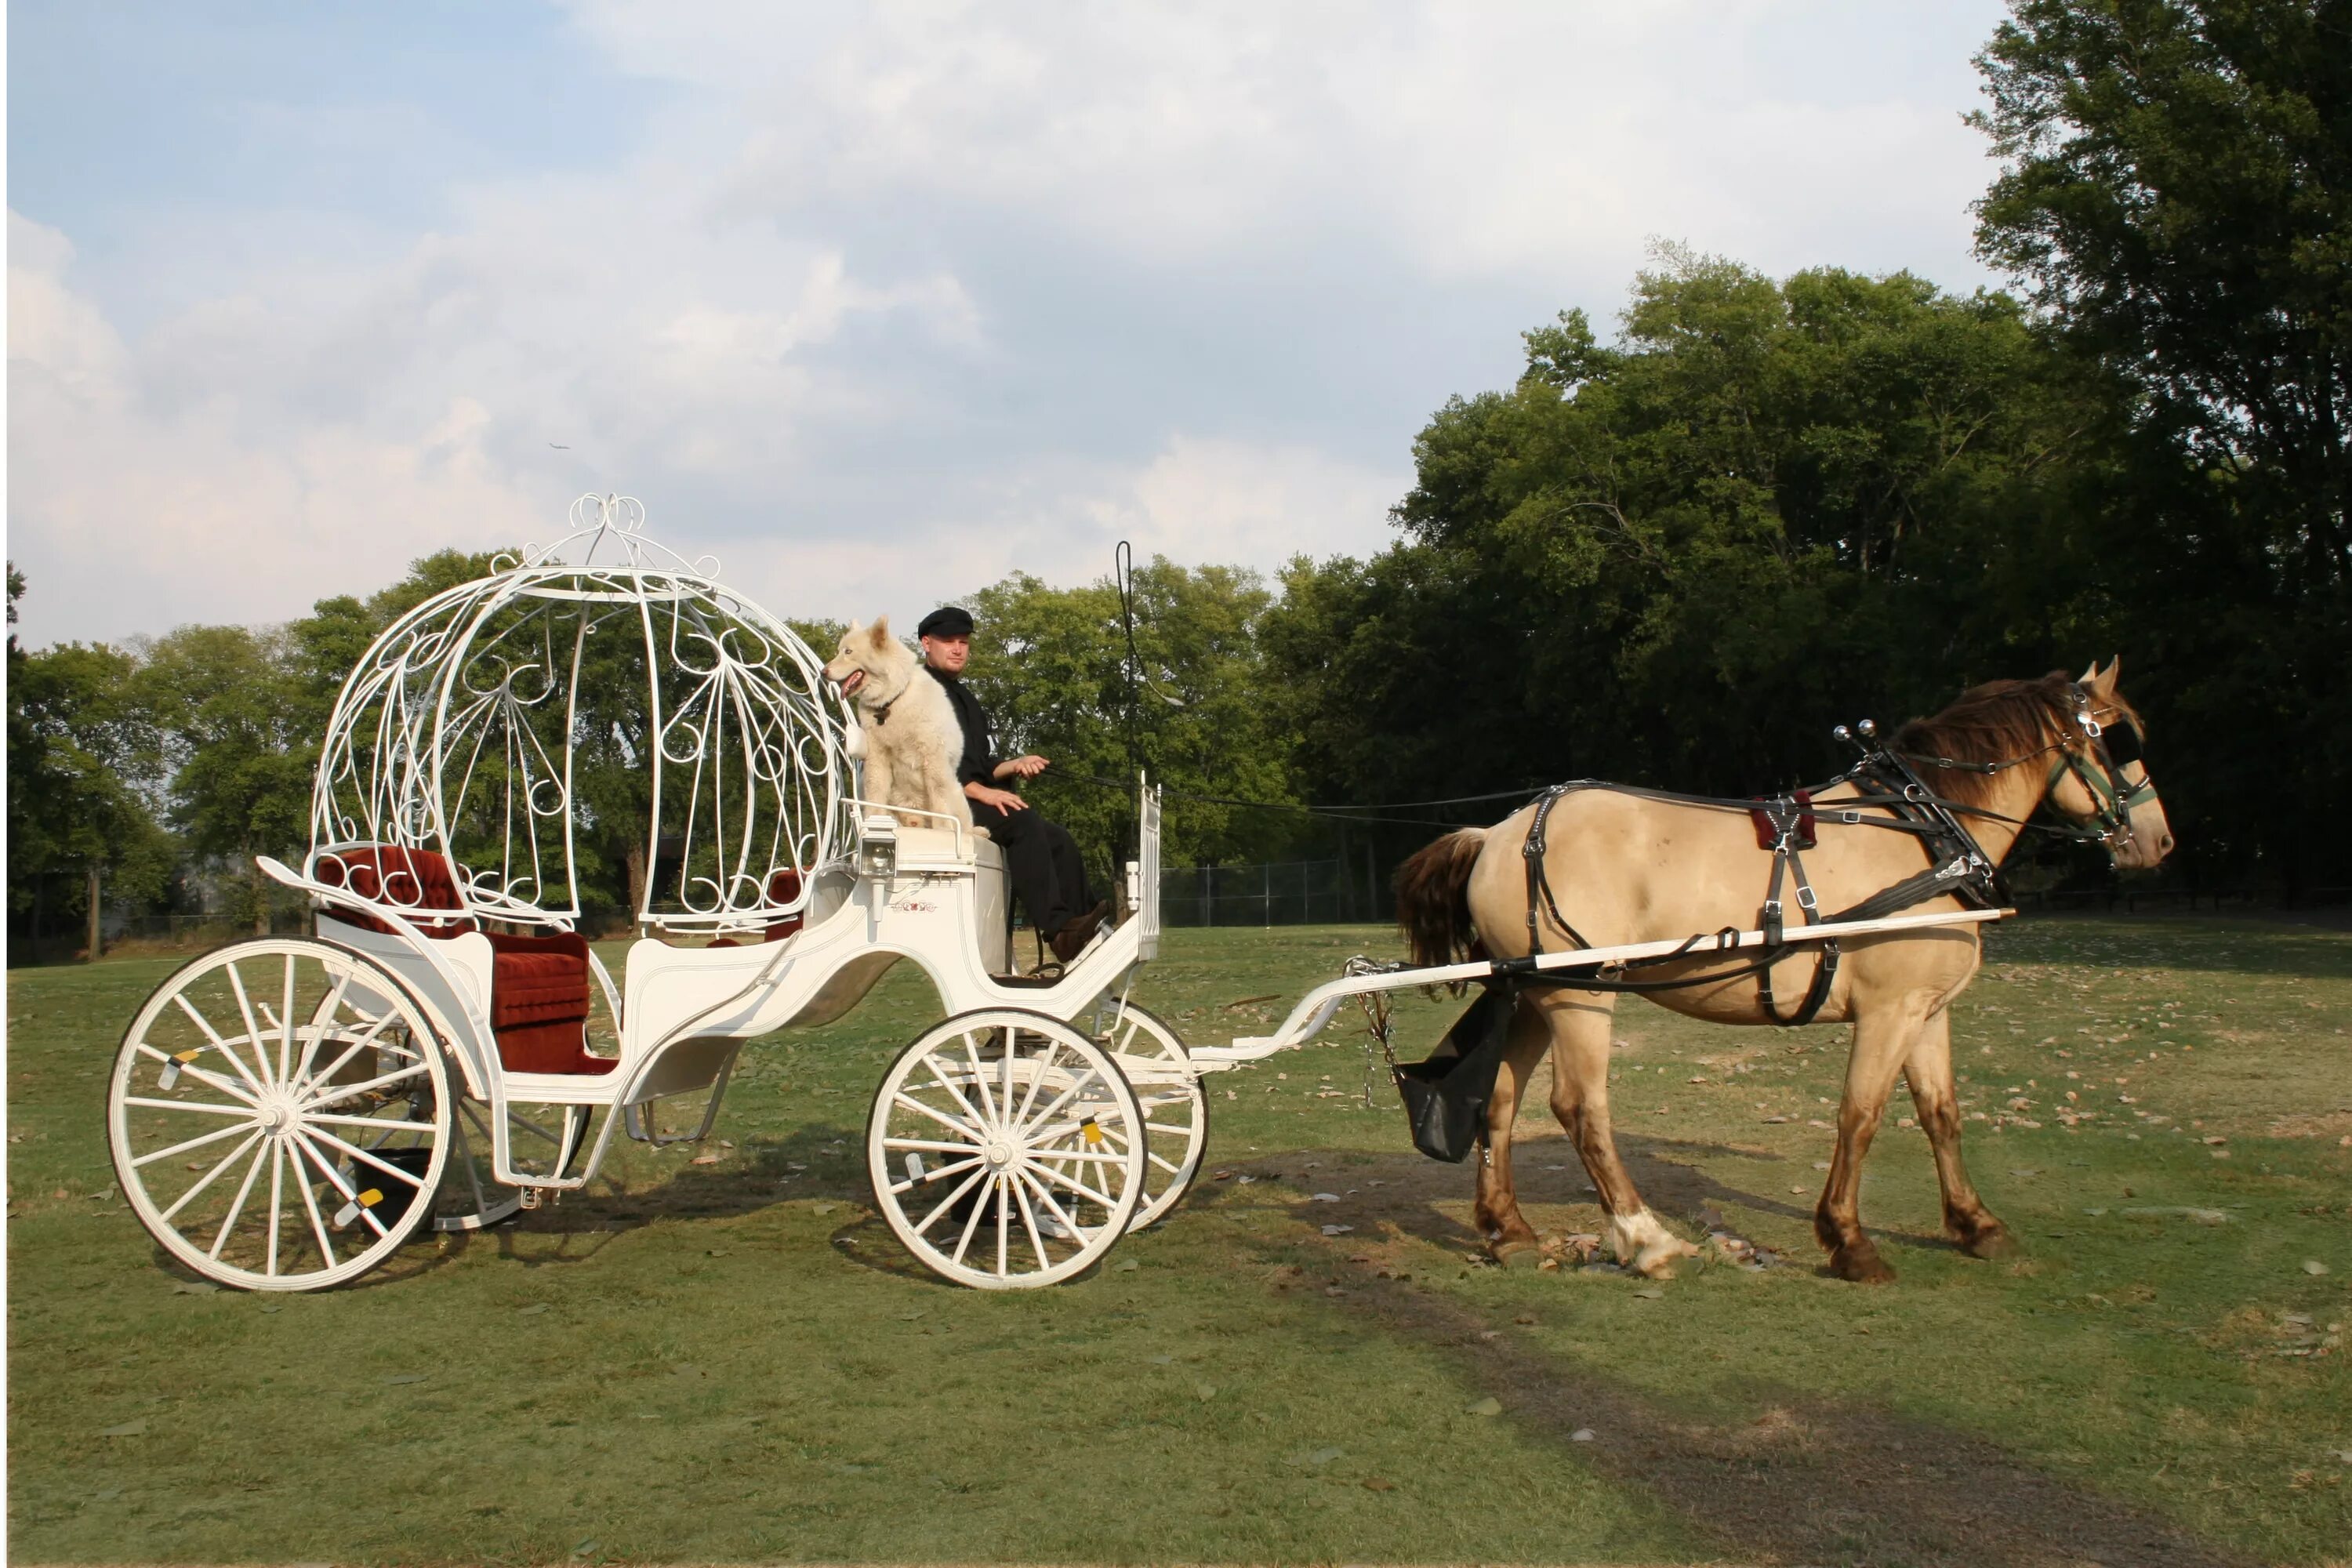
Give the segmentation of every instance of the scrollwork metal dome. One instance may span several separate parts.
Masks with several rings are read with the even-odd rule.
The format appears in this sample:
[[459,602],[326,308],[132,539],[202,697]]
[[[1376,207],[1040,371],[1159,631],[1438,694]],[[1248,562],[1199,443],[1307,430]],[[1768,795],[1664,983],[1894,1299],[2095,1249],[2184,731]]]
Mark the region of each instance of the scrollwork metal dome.
[[448,898],[387,849],[444,856],[466,915],[531,925],[572,925],[581,919],[583,871],[636,888],[637,920],[653,930],[746,930],[801,910],[814,894],[816,869],[845,859],[856,847],[846,716],[815,655],[786,624],[719,582],[713,560],[686,561],[644,535],[644,507],[633,498],[589,495],[573,503],[566,537],[501,560],[492,574],[439,593],[396,619],[363,656],[342,687],[324,740],[314,790],[309,874],[341,884],[362,849],[381,878],[380,902],[418,910],[445,907]]

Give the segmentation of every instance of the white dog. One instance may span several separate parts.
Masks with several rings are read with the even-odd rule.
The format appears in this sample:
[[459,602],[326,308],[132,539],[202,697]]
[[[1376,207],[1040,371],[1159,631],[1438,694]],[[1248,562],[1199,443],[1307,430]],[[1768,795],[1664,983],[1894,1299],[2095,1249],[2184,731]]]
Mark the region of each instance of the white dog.
[[889,633],[886,616],[865,626],[853,620],[824,673],[857,709],[864,742],[865,790],[868,798],[892,807],[908,807],[939,815],[926,818],[903,810],[895,814],[906,826],[938,828],[940,816],[951,817],[980,837],[988,834],[976,826],[957,773],[964,745],[961,729],[945,689],[924,673],[919,657]]

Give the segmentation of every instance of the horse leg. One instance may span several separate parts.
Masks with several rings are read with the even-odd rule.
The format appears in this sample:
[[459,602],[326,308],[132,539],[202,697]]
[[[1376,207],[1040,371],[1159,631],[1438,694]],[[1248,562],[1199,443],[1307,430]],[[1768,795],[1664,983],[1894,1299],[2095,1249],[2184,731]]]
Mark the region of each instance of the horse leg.
[[1986,1208],[1968,1176],[1961,1152],[1962,1121],[1956,1096],[1950,1055],[1948,1006],[1937,1010],[1926,1020],[1906,1060],[1904,1069],[1921,1125],[1929,1139],[1939,1182],[1946,1230],[1969,1254],[1979,1258],[2005,1257],[2017,1249],[2007,1228]]
[[1861,1170],[1895,1083],[1936,999],[1929,993],[1913,992],[1882,1006],[1858,1012],[1839,1116],[1838,1133],[1832,1168],[1813,1219],[1817,1237],[1831,1255],[1830,1270],[1839,1278],[1866,1283],[1890,1282],[1895,1277],[1862,1228],[1857,1211]]
[[1536,1257],[1539,1239],[1525,1219],[1516,1200],[1510,1156],[1512,1129],[1528,1078],[1550,1039],[1550,1026],[1541,1012],[1523,1001],[1515,1010],[1509,1023],[1505,1051],[1488,1102],[1474,1210],[1474,1224],[1487,1242],[1489,1253],[1498,1263]]
[[1650,1278],[1671,1278],[1675,1259],[1696,1255],[1698,1249],[1672,1235],[1645,1206],[1616,1152],[1609,1109],[1608,1075],[1613,999],[1604,994],[1596,998],[1555,991],[1543,1002],[1554,1042],[1551,1107],[1576,1148],[1596,1190],[1612,1247],[1621,1263]]

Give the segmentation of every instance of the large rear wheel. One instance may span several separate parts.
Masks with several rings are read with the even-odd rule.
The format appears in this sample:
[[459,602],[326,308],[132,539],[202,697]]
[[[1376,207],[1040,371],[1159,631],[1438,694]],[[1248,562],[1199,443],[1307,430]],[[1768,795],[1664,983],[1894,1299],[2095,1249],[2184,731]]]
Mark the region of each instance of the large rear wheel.
[[957,1016],[924,1033],[905,1049],[886,1074],[868,1121],[869,1170],[878,1207],[893,1230],[919,1261],[950,1280],[983,1289],[1033,1288],[1066,1280],[1098,1261],[1127,1229],[1144,1195],[1145,1140],[1143,1108],[1110,1054],[1074,1026],[1041,1015],[1000,1007]]
[[109,1141],[115,1171],[133,1211],[155,1240],[184,1266],[218,1283],[253,1289],[313,1289],[346,1283],[383,1263],[432,1215],[451,1142],[452,1094],[441,1047],[418,1006],[391,974],[369,960],[320,941],[267,938],[236,944],[200,958],[170,977],[138,1013],[120,1047],[109,1086]]

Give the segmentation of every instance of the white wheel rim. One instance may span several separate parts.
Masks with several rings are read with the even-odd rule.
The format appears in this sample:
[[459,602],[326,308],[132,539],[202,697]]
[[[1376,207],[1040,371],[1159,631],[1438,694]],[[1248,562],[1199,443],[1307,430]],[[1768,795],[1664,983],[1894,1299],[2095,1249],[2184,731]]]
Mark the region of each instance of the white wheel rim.
[[952,1018],[918,1038],[894,1063],[877,1093],[868,1131],[869,1163],[877,1205],[902,1243],[925,1265],[950,1280],[984,1289],[1035,1288],[1065,1280],[1097,1261],[1123,1234],[1142,1197],[1145,1157],[1141,1107],[1121,1071],[1106,1052],[1068,1024],[1017,1010],[990,1010]]
[[1113,1004],[1107,1026],[1097,1029],[1095,1038],[1111,1051],[1134,1087],[1146,1120],[1145,1193],[1129,1228],[1140,1229],[1161,1219],[1181,1202],[1198,1173],[1205,1152],[1208,1121],[1206,1098],[1180,1038],[1165,1023],[1140,1007]]
[[385,1260],[431,1214],[450,1144],[447,1079],[440,1049],[422,1015],[390,977],[362,959],[321,942],[265,939],[224,949],[182,969],[148,1000],[126,1034],[109,1084],[109,1141],[117,1177],[141,1223],[174,1258],[214,1281],[256,1289],[315,1289],[353,1279]]

